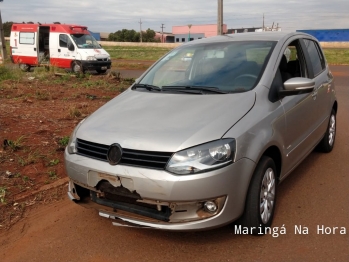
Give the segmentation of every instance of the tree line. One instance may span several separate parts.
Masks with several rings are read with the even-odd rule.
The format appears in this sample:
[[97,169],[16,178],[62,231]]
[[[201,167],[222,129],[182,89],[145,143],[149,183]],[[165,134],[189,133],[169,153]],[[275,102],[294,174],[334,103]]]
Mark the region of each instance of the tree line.
[[4,36],[6,37],[10,37],[11,29],[13,22],[5,22],[4,24],[3,22]]
[[[119,30],[114,33],[110,33],[108,39],[109,41],[124,42],[140,42],[140,32],[136,32],[135,30],[121,29],[123,30]],[[155,35],[156,35],[155,31],[149,28],[145,31],[142,31],[142,42],[160,42],[160,39],[155,39]]]
[[[140,32],[136,32],[135,30],[121,29],[123,30],[119,30],[114,33],[110,33],[108,39],[109,41],[124,42],[140,42]],[[148,28],[146,31],[142,31],[142,41],[145,42],[160,42],[160,39],[155,39],[155,35],[156,35],[155,31]],[[10,37],[11,29],[13,22],[5,22],[4,24],[3,22],[4,36],[6,37]]]

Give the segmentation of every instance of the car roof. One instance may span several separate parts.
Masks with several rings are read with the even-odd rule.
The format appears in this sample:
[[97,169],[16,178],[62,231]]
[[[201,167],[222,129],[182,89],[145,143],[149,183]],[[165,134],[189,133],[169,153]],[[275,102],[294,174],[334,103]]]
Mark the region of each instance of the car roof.
[[273,32],[267,31],[269,32],[250,32],[244,33],[228,34],[220,36],[216,36],[197,40],[184,44],[186,45],[204,43],[223,42],[228,41],[226,42],[233,41],[280,41],[288,39],[288,38],[293,36],[298,35],[306,36],[312,38],[310,35],[304,33],[298,32]]

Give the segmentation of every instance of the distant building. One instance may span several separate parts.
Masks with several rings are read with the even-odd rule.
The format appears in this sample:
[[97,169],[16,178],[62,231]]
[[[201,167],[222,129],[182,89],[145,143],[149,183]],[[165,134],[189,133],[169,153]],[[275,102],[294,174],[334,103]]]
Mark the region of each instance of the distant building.
[[[177,26],[173,26],[172,29],[172,33],[174,36],[174,42],[177,43],[184,43],[190,41],[204,38],[218,35],[217,24],[205,24],[203,25],[192,25],[191,24],[190,29],[188,25]],[[227,33],[227,26],[225,23],[223,26],[223,33]]]
[[155,39],[159,39],[161,41],[159,42],[166,43],[174,43],[175,39],[174,41],[175,36],[171,33],[165,32],[161,33],[163,32],[156,32]]
[[100,35],[100,33],[96,33],[92,32],[89,30],[88,30],[91,35],[98,41],[100,41],[101,40]]
[[98,33],[100,34],[100,40],[103,41],[107,41],[110,33],[102,32]]
[[272,31],[281,31],[281,27],[275,26],[277,27],[264,27],[264,30],[263,27],[256,27],[248,28],[244,28],[228,29],[228,34],[240,33],[255,32]]
[[262,27],[253,27],[251,28],[243,28],[229,29],[227,30],[227,34],[241,33],[252,32],[258,32],[259,30],[262,31]]
[[303,32],[311,35],[318,39],[321,42],[349,42],[349,29],[315,29],[313,30],[295,30],[298,32]]

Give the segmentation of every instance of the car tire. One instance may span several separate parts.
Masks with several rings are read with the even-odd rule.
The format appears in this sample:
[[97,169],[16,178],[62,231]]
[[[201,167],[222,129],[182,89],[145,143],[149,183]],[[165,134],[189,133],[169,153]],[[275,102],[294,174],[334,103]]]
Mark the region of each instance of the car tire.
[[245,205],[245,211],[239,223],[245,228],[248,228],[248,233],[255,235],[264,235],[266,232],[266,227],[270,227],[272,223],[275,208],[277,181],[276,165],[271,157],[263,156],[257,165],[250,183]]
[[78,61],[74,61],[72,64],[71,68],[72,68],[73,73],[77,74],[84,73],[84,70],[81,63]]
[[332,109],[328,125],[324,136],[320,142],[317,147],[318,150],[322,152],[327,153],[331,152],[334,146],[336,133],[336,112]]
[[19,64],[19,68],[24,72],[26,72],[30,71],[30,66],[27,64]]

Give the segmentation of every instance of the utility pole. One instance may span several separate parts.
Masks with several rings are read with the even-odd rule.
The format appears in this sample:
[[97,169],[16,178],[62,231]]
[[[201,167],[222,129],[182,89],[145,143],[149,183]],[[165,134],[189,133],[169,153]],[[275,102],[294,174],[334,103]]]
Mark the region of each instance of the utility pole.
[[264,18],[264,12],[263,15],[263,24],[262,31],[265,31],[265,27]]
[[161,42],[163,43],[164,42],[163,37],[163,29],[165,28],[163,22],[161,28],[162,29],[162,33]]
[[[1,53],[2,61],[4,61],[7,57],[6,44],[4,36],[4,32],[3,27],[1,15],[1,9],[0,11],[0,43]],[[0,0],[1,3],[4,0]]]
[[140,41],[142,44],[142,25],[141,18],[139,22],[140,26]]
[[217,35],[222,35],[223,33],[223,0],[218,0],[218,12],[217,29]]

